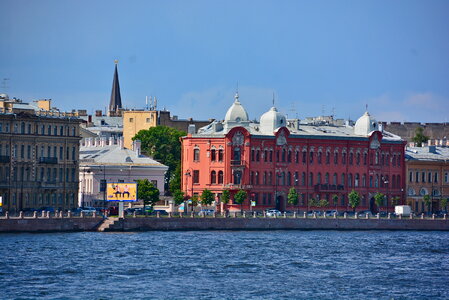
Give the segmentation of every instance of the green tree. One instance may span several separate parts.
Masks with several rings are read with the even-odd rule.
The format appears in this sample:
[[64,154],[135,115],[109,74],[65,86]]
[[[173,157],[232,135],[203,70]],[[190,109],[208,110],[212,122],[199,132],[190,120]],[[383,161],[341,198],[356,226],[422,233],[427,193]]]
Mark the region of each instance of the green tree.
[[382,207],[385,197],[385,195],[383,193],[377,192],[374,196],[375,202],[380,212],[381,205]]
[[140,179],[142,180],[137,180],[138,198],[138,199],[143,201],[144,205],[144,212],[145,210],[145,206],[148,205],[152,206],[157,202],[159,201],[159,190],[152,184],[154,183],[149,182],[148,179]]
[[194,206],[196,207],[198,204],[198,197],[197,195],[193,195],[193,197],[191,199],[191,211],[194,212]]
[[428,195],[424,195],[423,199],[425,204],[426,205],[428,210],[428,213],[429,215],[431,210],[430,209],[431,199],[430,195],[426,194]]
[[413,141],[415,142],[417,147],[422,147],[422,144],[427,142],[429,139],[429,137],[424,135],[423,131],[425,130],[421,127],[417,127],[415,131],[415,136],[413,137]]
[[205,206],[207,205],[211,205],[214,200],[214,195],[210,190],[206,189],[204,189],[200,197],[201,201],[201,204]]
[[338,195],[334,194],[332,197],[333,203],[335,206],[335,207],[337,211],[338,202],[339,198]]
[[308,204],[310,208],[313,207],[319,206],[318,205],[317,200],[314,199],[314,198],[310,198],[312,199],[309,199]]
[[179,205],[184,202],[184,192],[178,189],[179,190],[174,191],[173,195],[173,199],[174,199],[176,205]]
[[140,130],[131,140],[140,140],[142,144],[142,151],[156,160],[169,167],[168,171],[166,173],[166,182],[170,182],[170,191],[174,192],[175,190],[180,189],[180,171],[181,147],[180,138],[186,135],[185,131],[180,131],[176,129],[165,126],[157,126],[144,130]]
[[355,212],[356,207],[359,206],[360,202],[360,195],[354,190],[353,190],[349,193],[348,197],[349,199],[349,203],[354,212]]
[[223,216],[226,210],[226,206],[230,199],[230,191],[226,189],[224,191],[223,189],[221,196],[220,195],[220,200],[223,204],[223,208],[222,212]]
[[295,188],[291,187],[293,188],[290,188],[287,198],[288,198],[288,203],[291,205],[295,205],[295,207],[298,203],[298,198],[299,196]]
[[444,211],[447,211],[447,208],[448,198],[442,198],[440,202],[440,209]]
[[319,206],[323,208],[324,208],[329,206],[329,204],[328,200],[325,199],[321,199],[319,202]]
[[234,201],[238,204],[240,204],[241,211],[243,211],[242,206],[243,202],[247,199],[247,192],[244,190],[240,189],[234,196]]

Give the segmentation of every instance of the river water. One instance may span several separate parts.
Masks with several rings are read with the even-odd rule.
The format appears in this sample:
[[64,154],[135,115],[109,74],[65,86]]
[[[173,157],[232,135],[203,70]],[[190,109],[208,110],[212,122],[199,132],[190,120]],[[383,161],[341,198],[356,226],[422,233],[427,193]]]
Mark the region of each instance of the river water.
[[190,232],[175,232],[99,233],[93,232],[34,234],[0,234],[0,299],[34,299],[38,298],[63,299],[300,299],[399,299],[422,298],[449,299],[449,232],[366,231],[212,231]]

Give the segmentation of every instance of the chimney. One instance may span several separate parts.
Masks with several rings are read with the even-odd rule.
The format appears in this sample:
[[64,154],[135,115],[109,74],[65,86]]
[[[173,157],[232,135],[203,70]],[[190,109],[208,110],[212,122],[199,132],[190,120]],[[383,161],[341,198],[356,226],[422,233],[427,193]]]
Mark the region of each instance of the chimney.
[[120,149],[124,149],[124,139],[123,137],[119,137],[118,140],[118,144],[120,148]]
[[139,157],[141,154],[141,142],[140,140],[136,140],[134,141],[133,141],[132,145],[132,149],[136,154]]
[[195,134],[196,129],[195,128],[195,124],[190,124],[188,127],[188,134]]

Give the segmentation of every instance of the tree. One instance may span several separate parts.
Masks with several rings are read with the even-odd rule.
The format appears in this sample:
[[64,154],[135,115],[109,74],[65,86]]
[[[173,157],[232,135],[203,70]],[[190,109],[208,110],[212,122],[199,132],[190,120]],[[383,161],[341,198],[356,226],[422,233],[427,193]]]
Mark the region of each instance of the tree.
[[144,130],[140,130],[131,140],[140,140],[142,144],[142,151],[156,160],[169,167],[168,171],[166,173],[166,182],[170,182],[170,191],[174,192],[175,190],[180,189],[180,170],[181,147],[180,138],[186,135],[185,131],[180,131],[176,129],[165,126],[157,126]]
[[338,195],[334,194],[332,197],[333,203],[335,206],[335,207],[337,211],[338,202],[339,198]]
[[242,206],[243,202],[247,199],[247,192],[244,190],[240,189],[234,196],[234,201],[238,204],[240,204],[241,211],[243,211]]
[[140,179],[142,180],[137,180],[138,190],[138,199],[143,200],[144,206],[144,212],[145,210],[145,205],[149,205],[152,206],[157,202],[159,201],[159,190],[152,184],[154,183],[149,182],[148,179]]
[[423,131],[424,131],[422,127],[417,127],[415,131],[415,136],[413,137],[413,141],[415,142],[417,147],[422,147],[422,144],[427,142],[429,139],[429,137],[424,135]]
[[176,205],[179,205],[184,202],[184,192],[178,189],[179,190],[174,191],[173,195],[173,199],[174,199]]
[[374,195],[375,203],[379,209],[380,212],[380,207],[382,206],[385,198],[385,195],[382,193],[378,192]]
[[210,190],[206,189],[204,189],[202,193],[200,198],[201,200],[201,204],[205,206],[207,205],[211,205],[214,200],[214,195]]
[[349,203],[354,212],[355,212],[356,207],[360,204],[360,195],[354,190],[353,190],[349,193],[348,197],[349,199]]
[[220,197],[220,200],[223,205],[222,213],[224,216],[225,211],[225,207],[228,202],[229,202],[230,198],[230,191],[226,189],[225,191],[224,189]]
[[191,199],[192,214],[194,211],[194,206],[197,206],[198,204],[198,197],[197,195],[193,195]]
[[442,198],[440,202],[440,209],[444,211],[447,211],[447,208],[448,198]]
[[287,198],[288,198],[288,203],[291,205],[297,205],[298,203],[298,196],[299,196],[295,188],[291,187],[293,188],[290,188]]
[[329,201],[325,199],[321,199],[318,204],[319,206],[320,207],[324,209],[325,208],[329,206]]
[[400,197],[398,196],[394,196],[396,197],[392,197],[391,200],[392,207],[394,208],[394,206],[398,204],[400,199]]
[[308,203],[309,205],[309,207],[314,207],[318,206],[318,205],[317,201],[313,198],[310,198]]
[[428,213],[430,213],[430,209],[431,199],[430,195],[426,194],[428,195],[424,195],[423,199],[425,204],[426,205],[428,209]]

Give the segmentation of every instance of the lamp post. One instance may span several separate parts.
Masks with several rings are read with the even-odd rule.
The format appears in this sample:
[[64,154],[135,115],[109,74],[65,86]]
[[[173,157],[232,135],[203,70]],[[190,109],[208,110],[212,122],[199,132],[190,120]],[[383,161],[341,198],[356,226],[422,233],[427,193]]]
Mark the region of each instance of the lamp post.
[[[188,171],[184,174],[186,177],[186,189],[188,195],[188,178],[191,177],[192,177],[192,175],[190,171],[191,170],[186,170]],[[187,213],[187,204],[185,200],[184,203],[184,212]],[[193,179],[191,179],[191,183],[192,189],[191,187],[192,198],[193,196]],[[192,204],[192,211],[193,209],[193,202]]]
[[386,186],[386,209],[388,213],[388,200],[389,184],[388,186],[389,182],[383,175],[381,178],[383,181],[383,182]]

